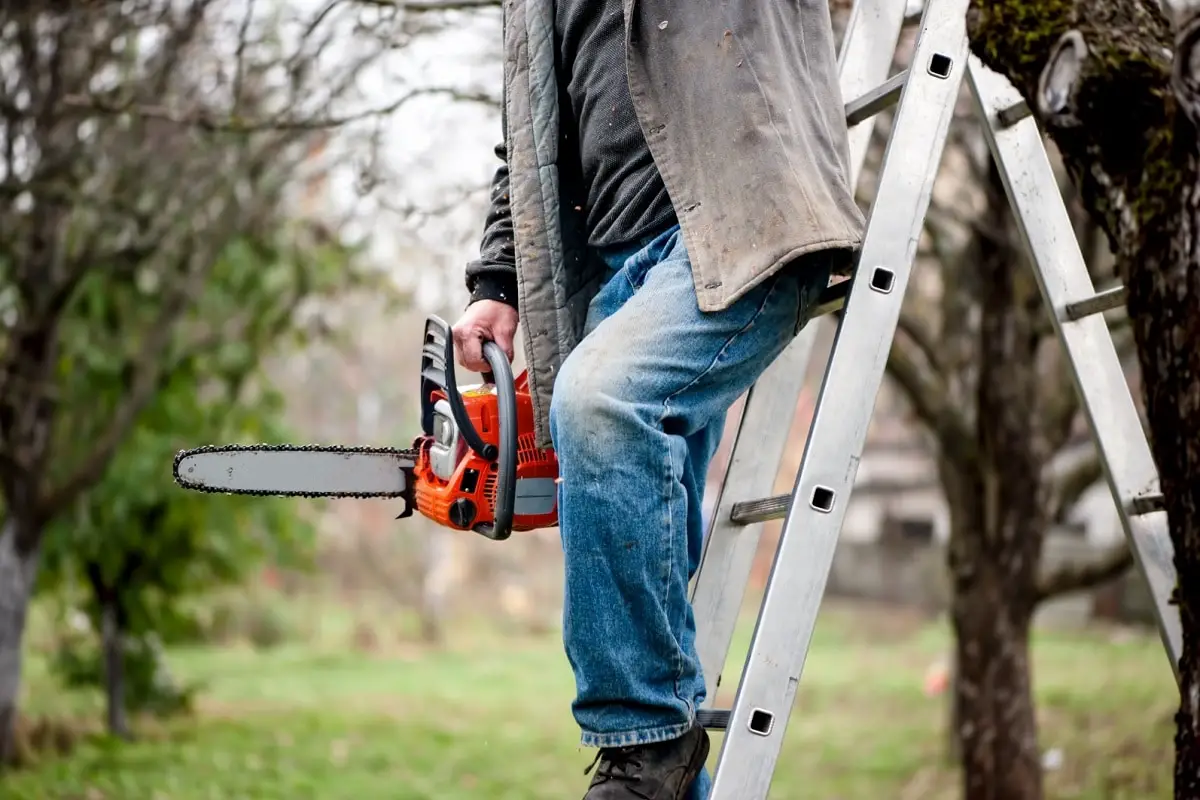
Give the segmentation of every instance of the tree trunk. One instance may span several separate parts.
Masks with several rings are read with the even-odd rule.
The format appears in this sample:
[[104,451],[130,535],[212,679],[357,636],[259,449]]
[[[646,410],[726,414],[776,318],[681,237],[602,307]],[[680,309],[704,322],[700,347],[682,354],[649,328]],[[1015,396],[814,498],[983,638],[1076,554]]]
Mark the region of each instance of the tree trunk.
[[130,733],[126,709],[126,688],[124,654],[124,627],[121,623],[121,616],[116,598],[105,597],[101,606],[101,634],[103,654],[108,730],[114,736],[126,739],[130,738]]
[[957,738],[963,773],[964,800],[1039,800],[1043,792],[1036,724],[1030,684],[1028,639],[1030,620],[1026,605],[1012,603],[1006,595],[1005,578],[991,565],[986,565],[972,580],[959,587],[952,600],[952,617],[956,643],[956,678],[953,699],[958,708]]
[[1177,717],[1175,783],[1176,798],[1200,799],[1200,240],[1200,175],[1195,124],[1200,115],[1199,63],[1200,17],[1193,17],[1176,43],[1175,62],[1178,77],[1190,87],[1190,92],[1175,86],[1182,113],[1176,116],[1174,138],[1179,158],[1179,213],[1164,225],[1148,225],[1117,262],[1128,289],[1128,305],[1137,345],[1153,451],[1166,504],[1178,578],[1176,597],[1181,615],[1182,649],[1179,666],[1181,703]]
[[437,644],[443,642],[445,622],[448,612],[449,600],[453,592],[457,568],[454,541],[450,531],[432,525],[426,536],[421,593],[418,611],[420,620],[421,636],[426,643]]
[[960,760],[964,800],[1041,800],[1043,793],[1040,757],[1029,667],[1029,634],[1033,605],[1030,601],[1032,583],[1019,583],[1013,559],[987,545],[996,538],[985,513],[985,481],[980,476],[948,471],[944,460],[942,471],[951,513],[950,567],[951,589],[951,619],[955,642],[951,706],[954,746]]
[[1157,3],[1146,0],[1004,0],[997,2],[972,1],[968,24],[974,53],[1017,86],[1059,149],[1089,211],[1102,224],[1117,255],[1117,270],[1128,291],[1128,309],[1135,335],[1154,457],[1160,475],[1179,581],[1177,593],[1184,642],[1179,667],[1181,702],[1177,717],[1175,787],[1176,798],[1200,798],[1200,253],[1197,232],[1200,228],[1200,164],[1196,123],[1200,118],[1200,20],[1194,7],[1186,8],[1172,27]]
[[38,550],[24,546],[37,538],[23,534],[14,518],[10,517],[0,528],[0,768],[9,763],[14,753],[16,716],[21,676],[22,644],[29,603],[37,570]]
[[954,700],[965,800],[1040,800],[1043,789],[1028,659],[1029,625],[1035,605],[1038,568],[1047,516],[1042,468],[1047,454],[1038,421],[1041,404],[1037,355],[1041,314],[1038,290],[1030,271],[1021,264],[1012,218],[997,167],[990,162],[985,185],[989,204],[981,222],[989,233],[974,238],[980,319],[977,350],[979,362],[975,421],[979,460],[973,466],[944,463],[943,480],[954,509],[950,557],[952,594],[951,605],[956,644]]
[[106,719],[109,733],[120,738],[130,738],[127,714],[127,680],[125,658],[125,638],[128,627],[126,610],[122,605],[122,590],[129,591],[133,585],[137,564],[136,560],[126,560],[115,580],[108,584],[98,562],[88,563],[84,570],[98,609],[106,706]]
[[953,640],[953,649],[951,653],[951,663],[949,668],[948,683],[950,690],[947,694],[947,725],[945,733],[945,748],[944,755],[946,766],[951,767],[961,764],[962,751],[959,732],[962,712],[958,689],[959,685],[959,674],[957,646],[958,639],[956,635]]

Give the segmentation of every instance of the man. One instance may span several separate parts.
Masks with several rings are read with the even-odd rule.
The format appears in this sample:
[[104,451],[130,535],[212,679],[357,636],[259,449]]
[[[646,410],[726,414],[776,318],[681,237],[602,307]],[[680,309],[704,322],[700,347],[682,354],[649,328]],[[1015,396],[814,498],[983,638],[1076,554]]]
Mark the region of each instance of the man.
[[492,339],[512,356],[519,316],[540,446],[555,446],[560,465],[559,520],[565,559],[564,646],[578,686],[573,708],[585,746],[599,748],[587,800],[704,798],[708,792],[708,736],[694,721],[707,690],[695,649],[695,623],[686,590],[701,557],[704,478],[728,409],[799,331],[832,272],[846,269],[861,241],[863,219],[849,186],[845,123],[827,0],[730,0],[686,3],[658,0],[505,0],[504,132],[480,254],[466,271],[472,302],[454,329],[460,360],[470,370],[485,371],[481,342]]

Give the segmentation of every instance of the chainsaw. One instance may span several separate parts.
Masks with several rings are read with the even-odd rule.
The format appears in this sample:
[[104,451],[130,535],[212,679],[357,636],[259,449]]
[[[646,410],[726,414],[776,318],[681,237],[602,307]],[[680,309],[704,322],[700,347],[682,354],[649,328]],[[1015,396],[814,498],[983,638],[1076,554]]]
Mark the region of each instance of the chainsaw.
[[558,462],[553,449],[535,447],[533,407],[525,370],[516,379],[505,353],[493,342],[483,342],[483,352],[491,371],[483,375],[485,383],[460,389],[456,384],[453,337],[449,324],[432,315],[426,321],[420,371],[421,432],[409,449],[329,445],[237,444],[198,447],[177,453],[172,470],[177,484],[188,490],[235,495],[352,498],[400,498],[405,505],[397,520],[412,516],[414,510],[446,528],[472,531],[494,540],[505,540],[514,532],[556,526]]

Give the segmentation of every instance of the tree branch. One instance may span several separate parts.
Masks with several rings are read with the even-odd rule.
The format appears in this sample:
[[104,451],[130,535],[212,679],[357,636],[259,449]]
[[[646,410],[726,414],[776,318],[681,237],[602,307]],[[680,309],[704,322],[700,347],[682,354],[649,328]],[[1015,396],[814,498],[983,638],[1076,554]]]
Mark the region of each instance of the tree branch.
[[468,187],[460,187],[454,190],[452,198],[434,205],[423,205],[412,203],[394,203],[385,198],[380,200],[381,206],[389,211],[409,220],[419,223],[423,223],[435,218],[441,217],[461,207],[475,198],[490,191],[490,183],[485,183],[478,186]]
[[1050,353],[1051,364],[1041,383],[1040,394],[1041,417],[1038,421],[1042,434],[1045,438],[1049,452],[1054,453],[1061,449],[1071,438],[1081,406],[1078,392],[1068,360],[1069,356],[1062,347],[1058,346]]
[[358,5],[388,8],[393,8],[404,11],[419,13],[474,10],[488,8],[498,8],[502,6],[502,0],[448,0],[428,2],[405,2],[405,0],[354,0]]
[[[163,243],[158,254],[160,277],[171,282],[165,287],[153,320],[142,334],[139,349],[125,361],[132,375],[129,388],[106,422],[103,432],[90,442],[90,448],[70,474],[55,485],[45,485],[39,493],[38,513],[47,517],[73,502],[76,497],[99,479],[145,406],[159,386],[161,377],[168,365],[166,357],[183,311],[200,294],[205,282],[217,263],[220,249],[241,226],[250,224],[255,213],[262,210],[232,201],[238,186],[216,175],[209,190],[192,199],[199,206],[222,203],[216,218],[206,222],[203,239],[188,230],[178,231],[172,244]],[[274,146],[266,143],[249,155],[241,165],[247,172],[263,171],[268,160],[276,160],[283,175],[288,171]],[[259,175],[264,190],[259,202],[269,204],[275,196],[265,188],[274,180],[266,175]]]
[[1083,494],[1104,477],[1102,461],[1097,453],[1093,453],[1062,472],[1051,487],[1050,508],[1050,518],[1057,523],[1062,523]]
[[1200,42],[1200,6],[1190,0],[1178,0],[1170,5],[1175,27],[1175,57],[1172,63],[1170,83],[1181,110],[1193,126],[1200,127],[1200,76],[1197,72],[1196,52]]
[[943,363],[935,343],[935,336],[924,318],[909,310],[907,304],[902,307],[898,322],[898,330],[904,334],[912,343],[930,369],[940,378],[944,376],[945,372]]
[[410,102],[421,97],[444,96],[458,102],[478,103],[491,107],[499,107],[502,100],[488,93],[464,91],[448,87],[417,87],[384,105],[341,116],[304,116],[290,117],[282,115],[258,119],[240,117],[234,114],[222,115],[207,109],[177,112],[165,106],[129,101],[117,104],[96,95],[73,95],[62,98],[63,107],[98,113],[113,114],[131,113],[146,119],[154,119],[185,127],[192,127],[208,132],[249,133],[265,131],[317,131],[342,127],[352,123],[393,114]]
[[1110,549],[1093,561],[1083,564],[1065,565],[1039,578],[1035,598],[1035,605],[1065,594],[1091,589],[1121,577],[1133,564],[1132,555],[1126,543],[1122,542]]
[[945,384],[932,371],[919,366],[919,349],[902,330],[894,340],[887,363],[887,373],[903,392],[917,415],[935,436],[944,455],[956,464],[964,466],[975,463],[978,457],[977,443],[973,432],[956,407],[952,406]]
[[1059,39],[1050,52],[1047,63],[1039,77],[1037,97],[1038,108],[1044,118],[1064,128],[1077,126],[1081,123],[1072,110],[1073,101],[1080,82],[1083,63],[1087,55],[1087,46],[1079,30],[1069,30]]
[[213,254],[204,251],[193,256],[194,264],[187,278],[174,293],[163,301],[156,319],[144,336],[139,349],[130,362],[133,369],[133,377],[129,390],[114,411],[105,430],[92,445],[90,450],[71,474],[55,487],[48,487],[37,505],[40,518],[49,518],[58,510],[67,506],[83,491],[96,482],[103,474],[114,454],[133,426],[138,416],[158,387],[159,377],[165,366],[162,356],[169,344],[178,315],[197,292],[215,264]]

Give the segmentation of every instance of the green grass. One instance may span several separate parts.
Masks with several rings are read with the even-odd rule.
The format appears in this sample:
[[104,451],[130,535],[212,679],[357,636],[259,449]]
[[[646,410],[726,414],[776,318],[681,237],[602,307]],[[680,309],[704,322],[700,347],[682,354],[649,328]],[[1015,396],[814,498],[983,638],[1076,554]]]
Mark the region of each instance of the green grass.
[[[323,645],[287,646],[263,653],[247,649],[173,651],[172,666],[182,677],[206,681],[198,718],[145,729],[142,740],[125,746],[90,739],[70,755],[12,775],[0,784],[0,797],[13,800],[227,800],[482,798],[534,800],[582,797],[592,751],[580,748],[569,709],[573,683],[557,637],[523,638],[475,627],[462,629],[440,650],[399,649],[368,656],[350,651],[347,637],[328,633]],[[844,605],[827,604],[815,636],[773,786],[772,798],[935,800],[958,797],[955,771],[943,761],[945,699],[925,697],[922,686],[926,668],[946,651],[947,637],[942,627]],[[1149,799],[1170,797],[1172,682],[1156,636],[1039,634],[1034,645],[1042,749],[1061,748],[1064,763],[1046,776],[1050,798]],[[36,664],[31,664],[25,702],[31,712],[91,708],[90,703],[54,690]],[[733,657],[722,696],[731,696],[740,658]],[[744,626],[732,652],[743,656],[750,633]]]

